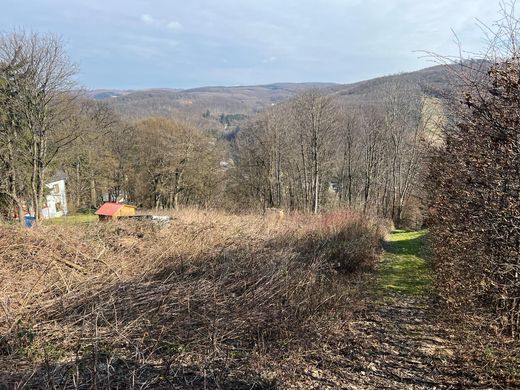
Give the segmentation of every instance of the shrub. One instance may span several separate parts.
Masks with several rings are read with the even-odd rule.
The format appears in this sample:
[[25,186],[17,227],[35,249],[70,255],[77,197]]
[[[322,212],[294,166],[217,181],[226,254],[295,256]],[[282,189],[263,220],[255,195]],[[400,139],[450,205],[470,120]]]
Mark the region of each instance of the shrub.
[[431,237],[435,254],[434,265],[441,294],[449,306],[465,313],[479,313],[488,315],[488,319],[493,318],[492,326],[519,338],[520,326],[520,222],[520,132],[520,62],[518,56],[505,61],[499,61],[489,68],[483,79],[465,87],[463,99],[464,106],[456,113],[457,124],[447,129],[445,145],[436,151],[432,160],[430,178],[433,196]]

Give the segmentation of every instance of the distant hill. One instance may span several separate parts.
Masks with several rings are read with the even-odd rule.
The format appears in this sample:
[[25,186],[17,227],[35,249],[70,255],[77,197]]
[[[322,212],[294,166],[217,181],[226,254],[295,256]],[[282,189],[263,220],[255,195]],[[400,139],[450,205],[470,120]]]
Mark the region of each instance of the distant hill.
[[177,111],[193,113],[198,111],[201,115],[208,110],[214,113],[234,113],[249,114],[259,111],[272,104],[288,99],[303,90],[313,88],[324,88],[338,85],[331,83],[281,83],[272,85],[224,87],[204,87],[184,90],[168,89],[151,89],[131,91],[109,90],[94,90],[89,93],[89,97],[100,100],[110,100],[110,104],[121,114],[126,117],[135,119],[150,115],[167,116],[180,113]]
[[149,116],[157,116],[172,117],[189,120],[206,129],[221,132],[229,131],[246,118],[272,105],[286,100],[307,89],[315,88],[322,89],[325,93],[335,95],[339,99],[347,103],[363,102],[385,82],[393,78],[400,78],[420,84],[426,92],[432,95],[436,95],[449,88],[449,78],[446,66],[439,65],[413,72],[381,77],[349,84],[323,83],[277,83],[268,85],[223,87],[219,86],[198,88],[182,90],[175,89],[113,90],[106,89],[90,91],[89,96],[94,99],[105,100],[124,118],[130,120],[137,120]]
[[132,92],[131,90],[119,90],[101,89],[97,89],[88,92],[87,95],[89,97],[96,100],[104,100],[119,97]]

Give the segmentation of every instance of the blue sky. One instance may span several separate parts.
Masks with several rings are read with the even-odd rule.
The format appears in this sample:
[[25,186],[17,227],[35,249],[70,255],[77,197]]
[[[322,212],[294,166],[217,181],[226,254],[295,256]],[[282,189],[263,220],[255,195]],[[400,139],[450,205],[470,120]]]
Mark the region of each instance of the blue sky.
[[452,31],[456,32],[466,50],[477,51],[483,47],[482,34],[476,24],[477,18],[489,24],[498,17],[499,0],[195,0],[1,0],[0,29],[5,32],[21,28],[31,31],[58,34],[63,38],[72,61],[80,66],[79,80],[86,88],[111,88],[130,89],[154,87],[185,88],[209,85],[251,85],[284,81],[289,82],[320,81],[351,82],[388,74],[419,69],[433,64],[416,51],[425,50],[447,55],[457,53]]

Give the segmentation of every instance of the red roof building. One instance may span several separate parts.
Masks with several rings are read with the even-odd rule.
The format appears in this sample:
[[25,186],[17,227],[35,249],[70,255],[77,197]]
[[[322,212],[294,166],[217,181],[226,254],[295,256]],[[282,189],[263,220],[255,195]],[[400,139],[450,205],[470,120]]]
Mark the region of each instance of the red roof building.
[[112,218],[110,219],[116,219],[119,217],[130,216],[134,216],[136,212],[136,207],[127,204],[111,202],[107,202],[102,205],[94,214],[98,215],[100,220]]

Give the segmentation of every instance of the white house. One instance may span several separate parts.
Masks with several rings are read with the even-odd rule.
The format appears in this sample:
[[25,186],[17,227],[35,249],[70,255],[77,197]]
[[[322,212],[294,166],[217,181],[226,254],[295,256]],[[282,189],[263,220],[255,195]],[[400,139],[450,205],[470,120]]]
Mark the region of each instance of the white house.
[[50,191],[50,193],[46,195],[45,203],[46,203],[42,209],[43,218],[52,218],[65,216],[68,212],[67,206],[66,189],[65,183],[66,179],[66,175],[62,172],[57,172],[54,176],[53,175],[45,185]]

